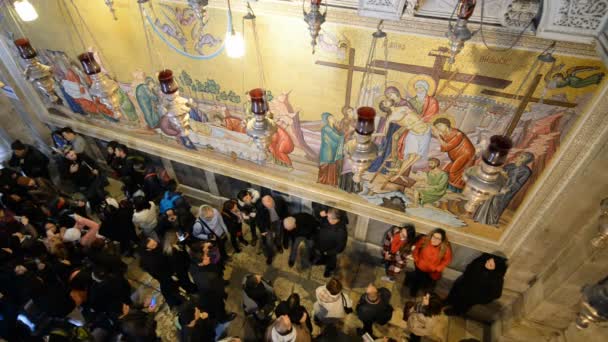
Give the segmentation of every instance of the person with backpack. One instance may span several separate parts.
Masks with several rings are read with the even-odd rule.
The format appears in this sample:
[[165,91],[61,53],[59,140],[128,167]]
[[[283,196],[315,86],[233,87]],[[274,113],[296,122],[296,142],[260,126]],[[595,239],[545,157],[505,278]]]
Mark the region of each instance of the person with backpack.
[[228,234],[227,228],[221,216],[217,210],[208,205],[202,205],[199,209],[198,217],[193,227],[192,236],[198,240],[211,241],[215,242],[219,250],[223,262],[227,262],[229,258],[227,254],[225,246]]
[[390,303],[391,293],[387,288],[378,288],[370,283],[365,292],[361,297],[356,309],[357,315],[363,324],[363,328],[358,328],[357,333],[361,336],[367,333],[373,337],[373,324],[385,325],[392,319],[393,308]]
[[189,204],[180,192],[177,192],[177,185],[176,180],[170,179],[167,183],[165,192],[159,204],[160,213],[162,214],[166,213],[170,209],[177,209],[182,208],[191,209]]
[[415,297],[420,289],[427,290],[434,288],[435,282],[441,278],[443,270],[449,265],[452,259],[452,251],[445,230],[437,227],[426,236],[419,239],[416,244],[413,253],[415,268],[414,272],[409,272],[406,277],[405,284],[410,290],[410,296]]
[[153,202],[158,203],[163,196],[164,189],[163,182],[156,167],[150,165],[146,170],[143,180],[142,188],[148,200]]

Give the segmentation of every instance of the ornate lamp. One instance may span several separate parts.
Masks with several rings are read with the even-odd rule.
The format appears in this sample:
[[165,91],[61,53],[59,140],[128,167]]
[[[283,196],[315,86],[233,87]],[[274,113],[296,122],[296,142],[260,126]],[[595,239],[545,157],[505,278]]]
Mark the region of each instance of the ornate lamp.
[[455,25],[452,25],[450,20],[448,31],[445,36],[449,39],[450,47],[450,56],[448,62],[450,64],[454,64],[456,55],[462,50],[464,43],[472,38],[473,34],[467,26],[468,21],[474,11],[477,0],[459,0],[457,5],[454,10],[458,18]]
[[370,107],[360,107],[357,111],[357,121],[355,129],[355,138],[350,140],[345,147],[345,151],[347,156],[351,161],[353,173],[353,181],[359,184],[362,175],[369,167],[373,161],[377,158],[378,152],[377,146],[372,142],[372,135],[374,131],[374,119],[376,115],[374,108]]
[[592,285],[585,285],[582,289],[582,298],[580,304],[581,308],[576,319],[576,326],[580,329],[584,329],[588,327],[589,323],[596,323],[608,321],[608,276],[596,284]]
[[597,248],[601,248],[605,246],[608,241],[608,198],[606,198],[601,201],[600,205],[601,209],[601,213],[599,219],[599,231],[595,238],[593,238],[591,242],[593,246]]
[[272,136],[276,130],[276,125],[272,119],[265,116],[268,111],[268,104],[265,97],[265,91],[260,88],[255,88],[250,91],[249,94],[251,101],[251,111],[254,117],[248,120],[246,130],[247,135],[251,137],[259,148],[264,151],[266,150]]
[[116,20],[117,20],[116,12],[114,8],[114,1],[112,0],[104,0],[104,2],[109,9],[115,21]]
[[307,13],[304,8],[304,0],[303,1],[303,8],[304,20],[308,25],[309,30],[311,38],[312,52],[314,55],[317,42],[317,38],[321,29],[321,25],[325,22],[327,11],[327,5],[325,5],[325,10],[322,14],[320,10],[322,0],[310,0],[310,12]]
[[55,91],[55,81],[54,81],[51,67],[40,63],[37,57],[37,52],[32,47],[28,39],[26,38],[21,38],[13,41],[17,48],[22,59],[24,59],[27,64],[24,71],[25,78],[49,101],[53,103],[60,103],[61,101]]
[[84,71],[91,79],[92,83],[89,89],[89,92],[91,96],[105,106],[119,117],[123,117],[120,101],[119,87],[117,83],[105,74],[101,72],[101,68],[95,59],[93,52],[86,52],[79,55],[78,58],[82,66]]
[[512,141],[509,137],[495,135],[490,138],[490,143],[486,150],[482,153],[482,161],[479,165],[468,168],[463,175],[466,184],[462,194],[468,199],[464,209],[469,213],[474,213],[481,204],[485,201],[500,193],[508,178],[503,173],[502,167],[506,160],[508,153],[512,146]]
[[164,116],[166,116],[171,127],[177,134],[184,145],[189,148],[193,148],[192,144],[188,137],[191,131],[189,114],[193,104],[191,99],[187,99],[179,95],[178,86],[174,79],[173,74],[171,70],[166,69],[159,72],[158,78],[162,94],[161,99],[162,100],[161,104]]

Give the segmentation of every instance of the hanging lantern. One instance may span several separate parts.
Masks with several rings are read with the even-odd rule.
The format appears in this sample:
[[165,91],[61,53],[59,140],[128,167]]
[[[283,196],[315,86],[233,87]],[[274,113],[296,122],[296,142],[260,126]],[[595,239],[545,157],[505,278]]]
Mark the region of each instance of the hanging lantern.
[[250,91],[249,94],[251,101],[251,111],[254,117],[247,121],[246,134],[252,138],[260,150],[266,150],[272,136],[276,130],[276,124],[269,118],[265,116],[268,111],[268,103],[267,103],[264,90],[260,88],[257,88]]
[[188,0],[188,3],[191,8],[194,12],[197,18],[202,22],[204,18],[206,11],[206,7],[208,4],[208,0]]
[[308,25],[309,30],[311,38],[312,52],[314,54],[317,43],[317,39],[322,25],[326,20],[327,8],[326,4],[325,12],[321,13],[320,9],[322,0],[310,0],[310,12],[307,13],[304,8],[304,0],[303,1],[303,8],[304,20]]
[[40,63],[37,57],[37,53],[30,44],[29,39],[25,38],[21,38],[13,41],[17,48],[22,59],[24,59],[27,64],[24,71],[24,75],[27,80],[34,85],[34,86],[46,99],[52,103],[60,103],[61,101],[55,91],[55,81],[54,81],[51,67]]
[[467,26],[468,21],[474,11],[477,0],[459,0],[455,10],[458,18],[455,25],[450,24],[446,36],[449,40],[450,46],[450,56],[448,62],[450,64],[454,64],[456,56],[462,50],[464,43],[472,38],[473,34]]
[[462,194],[467,198],[467,202],[464,207],[467,212],[471,214],[475,213],[477,209],[484,201],[489,200],[500,192],[508,179],[502,173],[502,167],[506,161],[507,156],[512,146],[512,142],[510,138],[506,136],[495,135],[490,138],[490,142],[487,148],[483,153],[480,165],[478,165],[468,168],[463,175],[466,184]]
[[22,21],[27,22],[36,20],[38,18],[38,14],[36,10],[31,3],[27,0],[18,0],[13,3],[16,12]]
[[78,58],[82,66],[84,71],[90,78],[92,82],[89,91],[91,96],[114,113],[115,118],[123,117],[120,102],[121,97],[119,93],[119,88],[118,84],[104,73],[101,72],[101,68],[95,59],[93,52],[86,52],[79,55]]
[[112,0],[104,0],[104,1],[106,5],[109,9],[115,21],[116,20],[118,19],[115,12],[116,12],[114,8],[114,1]]
[[345,147],[345,151],[347,156],[351,161],[353,173],[353,181],[356,183],[360,183],[362,175],[369,167],[373,161],[377,158],[378,152],[377,146],[372,142],[372,135],[375,129],[374,124],[376,113],[373,107],[360,107],[357,111],[357,122],[355,128],[355,138],[350,140]]
[[[162,95],[161,96],[161,103],[163,114],[163,118],[161,118],[161,129],[167,134],[178,136],[183,144],[189,148],[194,149],[194,146],[188,137],[191,131],[190,122],[190,111],[193,106],[192,100],[179,96],[179,88],[173,76],[172,70],[165,69],[159,72],[158,78]],[[170,127],[164,127],[162,122],[166,119]]]

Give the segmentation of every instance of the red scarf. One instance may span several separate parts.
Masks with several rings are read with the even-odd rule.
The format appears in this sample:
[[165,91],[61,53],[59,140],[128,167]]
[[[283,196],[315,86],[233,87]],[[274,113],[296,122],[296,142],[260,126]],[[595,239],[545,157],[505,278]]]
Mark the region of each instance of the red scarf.
[[394,235],[391,241],[391,254],[396,254],[401,248],[405,243],[405,241],[401,239],[401,234],[398,233]]

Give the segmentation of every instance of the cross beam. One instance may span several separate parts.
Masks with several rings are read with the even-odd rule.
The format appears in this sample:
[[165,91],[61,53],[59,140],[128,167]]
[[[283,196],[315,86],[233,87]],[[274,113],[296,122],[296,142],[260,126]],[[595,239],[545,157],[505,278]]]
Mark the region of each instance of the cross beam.
[[[534,103],[542,102],[543,104],[562,107],[569,108],[573,108],[577,106],[577,103],[565,102],[557,100],[547,99],[542,99],[535,97],[531,97],[528,102],[536,102]],[[494,96],[508,99],[521,100],[525,97],[521,95],[516,95],[492,90],[488,89],[484,89],[480,92],[485,95]]]
[[386,70],[370,69],[368,70],[364,67],[359,67],[354,65],[355,59],[355,48],[349,48],[348,64],[342,64],[330,62],[322,61],[316,61],[315,64],[330,67],[347,70],[346,92],[345,97],[344,108],[350,107],[352,93],[352,89],[353,75],[355,71],[360,72],[368,72],[379,75],[385,75],[387,74]]

